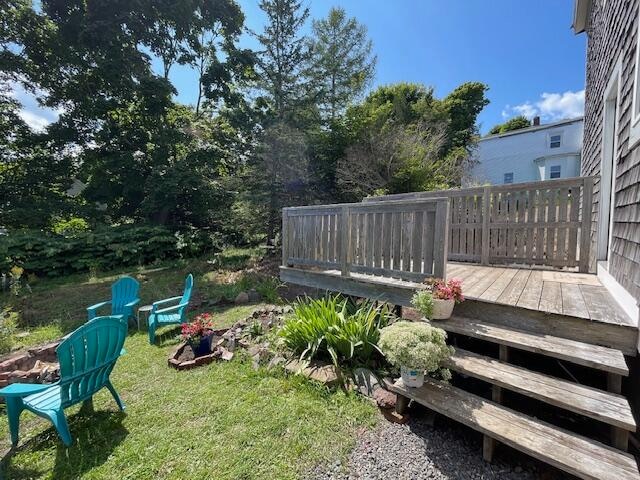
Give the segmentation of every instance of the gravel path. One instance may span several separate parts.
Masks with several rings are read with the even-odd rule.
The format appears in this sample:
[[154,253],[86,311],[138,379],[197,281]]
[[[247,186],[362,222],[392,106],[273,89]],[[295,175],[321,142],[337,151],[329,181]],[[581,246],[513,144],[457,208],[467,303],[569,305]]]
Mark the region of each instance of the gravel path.
[[340,463],[316,468],[307,478],[319,480],[385,479],[412,480],[428,479],[439,480],[467,480],[471,479],[486,480],[531,480],[536,479],[555,480],[567,478],[556,470],[547,467],[515,451],[501,446],[496,453],[493,464],[487,464],[482,458],[482,437],[477,433],[445,418],[438,416],[434,427],[428,426],[423,418],[413,418],[405,425],[394,424],[383,419],[378,427],[361,435],[354,450],[351,454],[345,466]]

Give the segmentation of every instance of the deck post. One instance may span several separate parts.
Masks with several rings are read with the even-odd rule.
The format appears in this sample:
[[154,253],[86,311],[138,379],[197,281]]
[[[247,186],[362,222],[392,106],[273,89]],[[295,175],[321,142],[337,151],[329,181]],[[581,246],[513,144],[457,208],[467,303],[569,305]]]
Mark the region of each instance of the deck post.
[[592,215],[593,193],[593,177],[586,177],[583,179],[582,198],[582,216],[580,242],[579,267],[579,272],[585,273],[589,273],[590,246],[591,240],[591,227]]
[[286,266],[290,266],[289,257],[290,257],[289,244],[289,226],[288,209],[283,207],[282,214],[282,231],[281,235],[282,249],[282,265],[286,267]]
[[483,193],[482,224],[482,234],[481,265],[489,265],[489,254],[490,253],[489,238],[490,205],[491,201],[491,188],[485,185]]
[[351,247],[350,242],[350,233],[351,229],[350,220],[350,208],[347,204],[341,207],[340,222],[339,221],[340,230],[340,256],[341,276],[350,276],[349,270],[350,254]]
[[437,199],[435,219],[434,242],[434,266],[433,275],[437,278],[446,278],[446,266],[448,258],[449,228],[450,221],[449,214],[449,198]]

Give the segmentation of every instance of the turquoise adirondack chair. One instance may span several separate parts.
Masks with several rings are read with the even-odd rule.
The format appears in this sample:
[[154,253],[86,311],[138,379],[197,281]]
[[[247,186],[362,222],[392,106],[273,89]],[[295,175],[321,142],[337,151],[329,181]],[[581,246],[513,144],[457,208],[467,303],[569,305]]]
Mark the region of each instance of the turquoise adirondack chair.
[[[148,323],[149,343],[155,344],[155,332],[158,327],[165,325],[185,323],[187,321],[186,317],[186,313],[193,287],[193,275],[189,274],[186,279],[184,291],[182,296],[178,296],[158,301],[152,304],[152,310],[149,316]],[[176,303],[175,305],[166,307],[161,306],[172,303]]]
[[123,276],[116,281],[112,286],[112,296],[111,300],[98,303],[87,308],[88,316],[88,320],[91,320],[97,316],[97,310],[111,304],[111,316],[117,316],[122,315],[127,322],[129,318],[134,318],[134,306],[140,302],[138,295],[139,289],[139,282],[129,276]]
[[30,384],[14,383],[0,390],[0,396],[5,397],[12,444],[17,446],[19,433],[19,418],[22,411],[26,409],[52,422],[64,443],[68,446],[73,442],[64,413],[65,408],[89,399],[105,386],[111,393],[121,411],[125,408],[109,378],[111,372],[122,351],[127,332],[127,323],[121,316],[111,316],[96,318],[80,327],[61,342],[57,349],[57,354],[60,365],[60,380],[52,384]]

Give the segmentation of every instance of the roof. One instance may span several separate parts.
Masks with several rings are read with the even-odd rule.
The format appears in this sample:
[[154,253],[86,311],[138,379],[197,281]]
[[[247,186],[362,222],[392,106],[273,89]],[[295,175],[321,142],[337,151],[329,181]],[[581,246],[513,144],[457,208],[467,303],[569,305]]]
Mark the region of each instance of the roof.
[[578,34],[584,32],[587,26],[588,16],[591,4],[591,0],[575,0],[574,7],[574,13],[573,17],[572,26],[574,33]]
[[560,126],[574,123],[583,122],[584,117],[580,116],[575,118],[563,120],[557,122],[546,124],[538,125],[506,132],[505,133],[489,135],[478,140],[481,141],[492,139],[499,138],[542,130],[554,128]]

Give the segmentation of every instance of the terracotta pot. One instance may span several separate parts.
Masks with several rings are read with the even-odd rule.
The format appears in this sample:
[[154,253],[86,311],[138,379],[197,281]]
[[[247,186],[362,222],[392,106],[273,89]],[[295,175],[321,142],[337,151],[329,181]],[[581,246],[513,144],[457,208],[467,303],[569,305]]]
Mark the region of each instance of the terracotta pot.
[[433,301],[434,303],[432,317],[433,320],[445,320],[451,317],[455,303],[455,300],[450,300],[434,299]]
[[401,377],[405,386],[409,387],[418,388],[423,386],[424,380],[424,371],[420,370],[412,369],[407,367],[401,366]]

